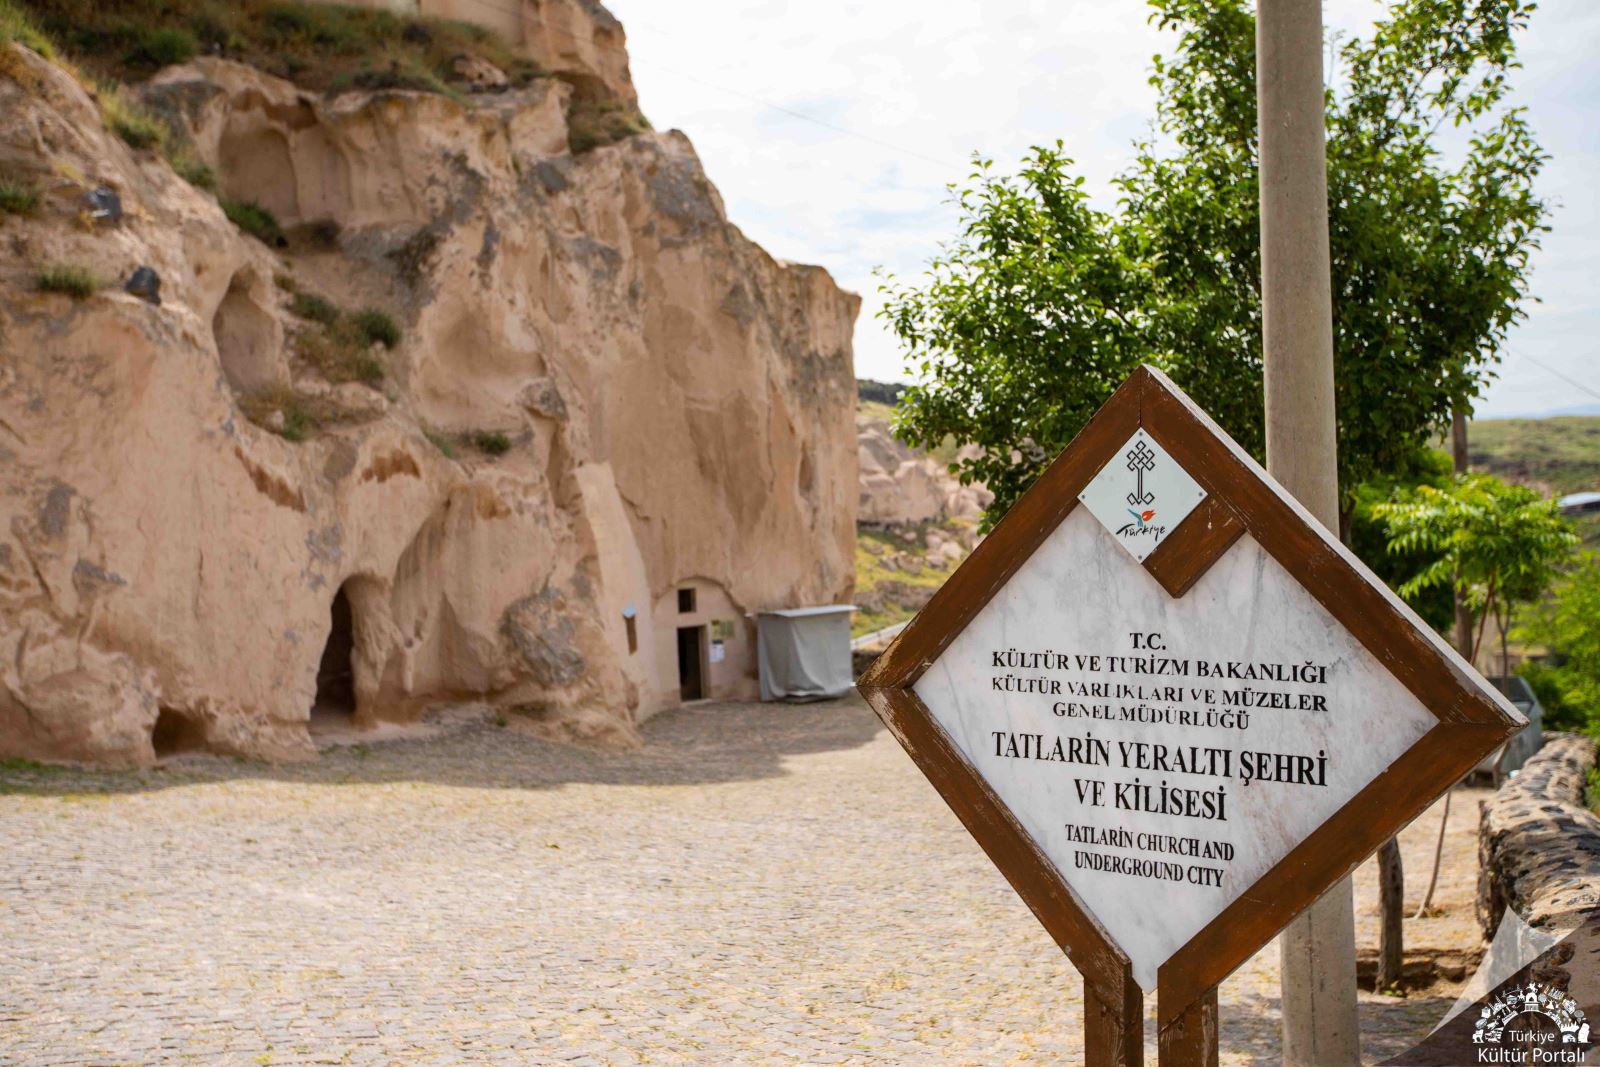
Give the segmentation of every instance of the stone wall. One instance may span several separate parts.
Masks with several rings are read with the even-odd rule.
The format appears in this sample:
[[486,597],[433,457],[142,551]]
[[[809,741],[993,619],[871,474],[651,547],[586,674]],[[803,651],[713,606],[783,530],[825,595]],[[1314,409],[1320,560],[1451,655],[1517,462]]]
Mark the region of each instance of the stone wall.
[[1507,906],[1536,928],[1567,930],[1600,912],[1600,817],[1583,806],[1587,772],[1596,765],[1596,745],[1592,739],[1574,735],[1547,733],[1543,748],[1483,806],[1480,825],[1480,879],[1477,912],[1486,939],[1491,938]]

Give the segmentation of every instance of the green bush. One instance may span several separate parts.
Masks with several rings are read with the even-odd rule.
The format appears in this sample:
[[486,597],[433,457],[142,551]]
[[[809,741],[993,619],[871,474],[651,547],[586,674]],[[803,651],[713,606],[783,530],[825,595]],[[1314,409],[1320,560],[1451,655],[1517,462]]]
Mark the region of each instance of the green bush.
[[606,146],[651,129],[650,123],[639,111],[628,108],[623,102],[578,94],[568,108],[569,150],[574,154],[581,154],[598,147]]
[[314,429],[313,422],[305,410],[297,404],[292,404],[283,409],[284,419],[282,428],[278,432],[283,438],[295,443],[303,442]]
[[36,28],[21,5],[13,0],[0,0],[0,48],[15,40],[46,58],[55,58],[55,51],[49,39]]
[[340,317],[340,310],[323,296],[298,290],[291,299],[290,308],[291,312],[301,318],[328,326],[334,325]]
[[283,247],[286,243],[283,231],[278,221],[270,211],[254,202],[224,199],[219,202],[227,218],[243,231],[272,247]]
[[198,53],[199,45],[194,35],[184,28],[173,26],[140,26],[136,32],[135,43],[123,59],[128,66],[155,69],[187,61]]
[[369,343],[381,343],[391,350],[397,347],[401,338],[401,331],[394,321],[386,312],[373,308],[364,308],[354,316],[354,324],[359,333],[364,336]]
[[1555,586],[1553,593],[1539,604],[1528,621],[1512,636],[1520,642],[1544,646],[1550,652],[1549,659],[1526,661],[1517,670],[1531,685],[1545,711],[1544,724],[1549,729],[1580,730],[1600,738],[1600,554],[1580,554]]
[[80,266],[57,264],[44,269],[34,278],[38,291],[65,294],[76,300],[87,299],[100,287],[99,279],[88,269]]
[[441,454],[450,459],[456,458],[456,453],[452,444],[445,435],[437,431],[429,429],[423,432],[427,439]]
[[159,147],[167,140],[168,130],[164,124],[139,105],[128,100],[123,96],[119,87],[112,84],[101,84],[100,101],[108,127],[131,147],[141,150]]
[[505,433],[497,431],[479,431],[472,435],[471,440],[474,447],[489,455],[496,456],[503,455],[511,449],[511,440]]
[[312,320],[314,324],[297,331],[294,338],[294,352],[328,381],[335,384],[356,381],[375,387],[385,379],[387,372],[386,361],[371,348],[372,343],[349,316],[317,297],[320,306],[325,306],[333,317],[332,321]]
[[22,216],[32,216],[38,211],[42,198],[37,188],[31,185],[7,179],[0,179],[0,213],[12,214]]
[[182,152],[169,155],[169,161],[178,175],[198,188],[215,192],[217,185],[216,174],[211,167],[187,152]]
[[372,91],[398,90],[435,93],[459,98],[457,91],[448,86],[437,74],[413,63],[396,61],[386,68],[377,69],[370,67],[344,75],[334,81],[331,88],[336,92],[354,88]]
[[354,357],[352,364],[353,379],[374,387],[386,378],[387,369],[383,361],[370,353],[363,353]]

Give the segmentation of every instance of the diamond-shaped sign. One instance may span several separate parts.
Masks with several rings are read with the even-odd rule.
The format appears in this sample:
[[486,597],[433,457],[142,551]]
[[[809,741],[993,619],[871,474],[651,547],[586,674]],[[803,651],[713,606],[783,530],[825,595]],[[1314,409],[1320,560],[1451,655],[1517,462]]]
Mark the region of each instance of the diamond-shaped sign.
[[1175,530],[1205,496],[1205,492],[1155,440],[1139,428],[1079,494],[1080,501],[1122,547],[1140,563],[1157,548],[1168,531]]
[[1234,970],[1297,915],[1526,721],[1160,373],[1143,367],[1129,379],[861,679],[861,691],[1084,975],[1092,1036],[1137,1026],[1139,990],[1158,989],[1162,1040]]

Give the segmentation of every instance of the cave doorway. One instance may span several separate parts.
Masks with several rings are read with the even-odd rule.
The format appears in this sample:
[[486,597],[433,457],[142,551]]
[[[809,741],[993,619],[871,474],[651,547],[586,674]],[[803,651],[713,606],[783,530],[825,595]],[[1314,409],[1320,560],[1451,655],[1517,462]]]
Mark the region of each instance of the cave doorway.
[[354,672],[352,659],[355,647],[353,613],[347,590],[342,586],[336,594],[331,605],[331,626],[318,668],[315,699],[311,711],[312,727],[348,727],[354,720],[356,705]]
[[680,699],[685,702],[703,699],[705,695],[703,680],[703,636],[704,626],[678,628],[677,633],[678,661],[680,685]]
[[152,730],[151,742],[155,757],[161,759],[190,752],[204,751],[206,747],[206,732],[204,723],[195,717],[173,708],[161,707]]

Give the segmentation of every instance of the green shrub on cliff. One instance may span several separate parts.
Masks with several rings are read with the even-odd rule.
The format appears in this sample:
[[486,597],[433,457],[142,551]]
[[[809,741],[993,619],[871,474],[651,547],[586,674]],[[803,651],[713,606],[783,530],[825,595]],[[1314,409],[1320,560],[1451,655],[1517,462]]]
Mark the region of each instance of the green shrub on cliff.
[[57,264],[48,267],[37,274],[35,280],[36,288],[42,292],[64,294],[76,300],[86,299],[99,289],[101,283],[95,274],[87,268],[75,265]]

